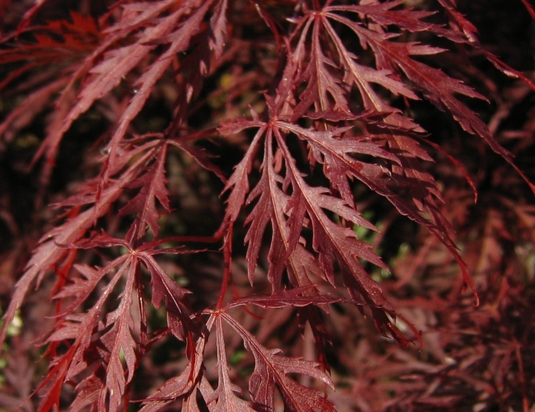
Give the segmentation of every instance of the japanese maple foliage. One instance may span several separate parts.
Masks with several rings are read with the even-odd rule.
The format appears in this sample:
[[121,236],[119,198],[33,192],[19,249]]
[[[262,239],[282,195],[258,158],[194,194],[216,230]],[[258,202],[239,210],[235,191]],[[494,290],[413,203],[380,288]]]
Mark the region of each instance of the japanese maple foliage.
[[[471,321],[480,297],[485,305],[495,294],[479,274],[493,262],[494,236],[512,212],[523,244],[533,244],[533,207],[499,196],[500,211],[484,210],[489,221],[475,221],[482,249],[463,232],[464,219],[480,189],[480,177],[449,139],[438,139],[418,113],[424,106],[462,137],[463,145],[479,147],[502,161],[527,200],[535,191],[524,166],[513,159],[519,147],[501,144],[497,126],[472,109],[492,96],[493,80],[474,76],[478,69],[468,55],[481,54],[500,76],[521,79],[525,98],[535,87],[527,75],[511,67],[481,45],[476,30],[453,1],[417,2],[424,8],[414,9],[401,0],[376,1],[293,0],[269,1],[224,0],[82,1],[63,9],[51,0],[21,3],[25,13],[3,20],[0,55],[2,106],[0,156],[25,144],[33,157],[17,157],[17,168],[31,168],[27,184],[36,185],[23,210],[32,216],[24,224],[6,189],[0,215],[10,238],[1,254],[11,254],[4,295],[12,294],[5,306],[0,341],[6,343],[6,360],[15,366],[17,344],[31,352],[30,337],[40,349],[40,380],[16,393],[16,373],[6,373],[7,394],[0,402],[30,410],[109,411],[129,410],[240,411],[321,411],[402,408],[410,404],[455,407],[455,401],[415,385],[409,388],[389,377],[383,387],[371,391],[379,400],[347,402],[341,365],[348,346],[337,343],[341,324],[364,331],[369,327],[355,312],[371,318],[380,337],[394,340],[396,358],[430,343],[441,365],[427,368],[414,360],[400,367],[398,377],[413,373],[446,374],[443,350],[420,333],[429,327],[406,308],[412,306],[403,291],[417,267],[433,274],[433,262],[410,252],[416,266],[409,268],[402,256],[383,256],[380,243],[391,235],[387,224],[401,219],[409,225],[406,242],[416,235],[461,281],[438,271],[449,283],[430,294],[418,289],[424,310],[430,309],[434,293],[445,327],[456,328],[446,309],[469,297],[460,307]],[[15,319],[24,319],[37,293],[47,293],[51,301],[41,305],[40,316],[48,319],[29,334],[9,332]],[[523,348],[513,331],[510,340],[521,368]],[[393,266],[397,282],[379,281]],[[1,2],[0,10],[15,10],[12,2]],[[521,399],[529,399],[525,375]],[[519,2],[526,12],[534,13],[528,2]],[[448,172],[432,167],[439,159]],[[503,293],[520,286],[507,283]],[[462,228],[456,239],[453,227]]]

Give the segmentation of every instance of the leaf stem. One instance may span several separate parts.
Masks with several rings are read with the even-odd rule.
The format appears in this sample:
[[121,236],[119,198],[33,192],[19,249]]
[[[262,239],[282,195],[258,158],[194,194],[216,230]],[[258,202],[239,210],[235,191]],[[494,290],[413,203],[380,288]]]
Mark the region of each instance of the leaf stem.
[[521,386],[522,396],[522,403],[523,409],[522,407],[523,412],[529,412],[529,401],[524,370],[522,357],[521,350],[521,344],[515,340],[515,352],[516,358],[518,365],[519,374],[519,378]]
[[223,306],[224,299],[229,284],[231,280],[231,274],[232,252],[232,244],[233,222],[230,222],[228,226],[228,230],[226,234],[225,234],[223,247],[224,255],[224,271],[222,283],[219,298],[217,303],[216,310],[220,310]]

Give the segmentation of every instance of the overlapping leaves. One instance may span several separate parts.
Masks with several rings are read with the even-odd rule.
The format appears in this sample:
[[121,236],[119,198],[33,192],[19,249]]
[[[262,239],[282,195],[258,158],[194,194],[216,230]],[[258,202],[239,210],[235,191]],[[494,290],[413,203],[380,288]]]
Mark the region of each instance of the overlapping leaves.
[[[165,309],[167,334],[184,343],[185,368],[143,400],[142,411],[156,411],[177,400],[185,411],[275,410],[278,392],[286,409],[294,411],[336,410],[319,387],[305,387],[293,379],[297,374],[325,387],[334,386],[320,364],[270,349],[229,313],[246,305],[267,310],[302,308],[328,311],[329,304],[350,304],[370,313],[379,331],[406,346],[412,340],[395,327],[397,314],[368,272],[370,268],[389,269],[374,249],[357,235],[356,228],[377,229],[357,207],[356,188],[360,183],[389,201],[398,213],[427,228],[458,259],[466,284],[472,282],[452,240],[449,222],[443,214],[441,188],[423,164],[434,159],[419,143],[426,131],[408,114],[408,100],[425,99],[452,116],[464,131],[482,137],[492,149],[512,164],[511,155],[499,145],[482,120],[458,96],[483,99],[483,95],[424,60],[444,52],[442,48],[405,40],[402,34],[423,32],[456,43],[478,46],[469,30],[429,23],[430,12],[405,9],[402,1],[368,1],[350,5],[303,1],[291,3],[294,15],[280,20],[266,1],[253,3],[273,42],[268,63],[278,51],[276,68],[260,67],[265,61],[236,62],[224,53],[228,44],[236,50],[248,40],[234,38],[241,31],[227,23],[230,16],[239,23],[240,4],[223,0],[163,0],[151,2],[122,1],[98,24],[73,13],[71,22],[50,23],[44,28],[63,38],[63,43],[36,33],[36,43],[0,53],[0,64],[23,64],[0,85],[0,89],[36,66],[24,60],[33,52],[43,61],[58,60],[74,47],[84,49],[62,62],[60,74],[69,78],[31,86],[25,102],[35,104],[27,113],[18,108],[0,124],[0,130],[12,136],[45,108],[55,107],[47,117],[47,130],[35,159],[45,156],[42,183],[46,185],[63,138],[79,118],[92,107],[115,108],[110,133],[94,139],[106,139],[99,175],[78,186],[77,193],[57,205],[66,209],[62,222],[43,236],[15,289],[0,336],[0,342],[33,283],[39,286],[50,272],[58,271],[53,298],[57,303],[53,329],[45,339],[51,366],[38,389],[43,393],[39,411],[58,409],[64,384],[76,382],[71,410],[119,410],[127,407],[130,389],[145,353],[150,349],[151,327],[146,308]],[[221,67],[237,76],[250,66],[273,75],[270,91],[253,90],[261,103],[250,109],[250,119],[236,116],[243,108],[226,111],[233,117],[219,123],[218,138],[229,141],[239,136],[246,149],[228,178],[195,143],[217,133],[189,117],[195,106],[217,111],[203,100],[204,80]],[[174,213],[168,182],[170,150],[175,150],[224,180],[225,211],[220,229],[212,237],[180,236],[160,238],[165,218]],[[155,256],[174,257],[199,250],[163,245],[223,241],[219,298],[213,307],[191,308],[186,288],[181,287]],[[258,273],[265,269],[269,294],[228,297],[233,271],[233,241],[243,220],[248,284],[254,288]],[[172,95],[171,118],[164,131],[137,136],[133,122],[156,93]],[[228,327],[239,337],[254,363],[247,388],[236,387],[228,359]],[[325,332],[319,317],[301,310],[301,327],[307,322],[318,344]],[[207,342],[214,338],[217,374],[206,371]],[[35,14],[47,1],[37,3],[26,16]],[[521,219],[530,214],[516,209]],[[115,214],[114,225],[105,221]],[[267,267],[261,263],[266,252]],[[167,78],[166,87],[157,88]]]

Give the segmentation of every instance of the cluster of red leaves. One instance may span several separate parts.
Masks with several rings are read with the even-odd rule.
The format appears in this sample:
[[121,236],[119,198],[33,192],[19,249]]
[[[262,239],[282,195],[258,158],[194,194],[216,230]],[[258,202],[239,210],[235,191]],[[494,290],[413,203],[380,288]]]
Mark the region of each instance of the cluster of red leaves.
[[[410,9],[402,1],[280,1],[178,0],[99,2],[83,1],[75,11],[59,10],[52,0],[29,4],[17,25],[2,34],[0,54],[2,105],[0,156],[8,161],[3,174],[31,165],[33,172],[25,183],[37,187],[16,211],[13,194],[21,183],[0,175],[2,229],[10,238],[2,252],[3,297],[9,295],[0,338],[8,346],[4,405],[30,409],[38,393],[38,410],[127,410],[133,403],[143,412],[180,408],[185,411],[271,410],[313,411],[457,407],[465,405],[509,405],[527,410],[531,379],[525,374],[527,345],[535,330],[532,323],[520,332],[512,320],[529,312],[530,296],[521,289],[533,280],[533,269],[505,257],[508,247],[533,259],[533,208],[526,201],[535,189],[512,154],[534,146],[530,127],[506,148],[498,141],[500,125],[535,85],[480,45],[475,29],[450,0],[438,0],[437,12]],[[473,197],[495,169],[469,173],[460,164],[474,167],[451,138],[437,139],[418,115],[418,107],[425,107],[464,137],[462,147],[488,147],[503,162],[523,196],[514,200],[505,194],[481,201],[482,210],[474,210]],[[469,107],[468,98],[485,100],[484,96],[459,79],[476,78],[468,53],[482,54],[495,68],[523,83],[521,98],[503,101],[488,124]],[[408,254],[390,253],[394,276],[378,281],[389,269],[377,247],[396,244],[395,227],[401,219],[407,227]],[[34,388],[34,369],[25,375],[31,336],[42,346],[47,368]],[[7,337],[21,307],[25,326],[36,325],[32,333]],[[466,303],[458,295],[457,279],[475,293]],[[379,335],[372,332],[359,312],[372,318]],[[444,156],[444,171],[430,166]],[[19,269],[23,272],[15,285],[9,284]],[[473,310],[479,295],[483,304],[480,312]],[[23,147],[35,152],[28,162]],[[461,230],[454,241],[452,224]],[[490,367],[485,348],[494,355]],[[491,385],[485,374],[496,372]],[[395,339],[400,345],[387,344],[385,338]],[[365,215],[376,208],[388,212]],[[504,371],[512,363],[517,374]],[[29,243],[35,245],[26,263]]]

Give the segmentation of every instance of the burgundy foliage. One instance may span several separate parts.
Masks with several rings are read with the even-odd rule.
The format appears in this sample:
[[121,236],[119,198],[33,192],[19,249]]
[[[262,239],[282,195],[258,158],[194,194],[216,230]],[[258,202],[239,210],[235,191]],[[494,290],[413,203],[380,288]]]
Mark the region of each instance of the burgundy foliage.
[[[0,406],[42,411],[181,410],[185,411],[528,410],[535,396],[534,345],[535,184],[530,156],[535,146],[533,83],[526,68],[501,58],[499,45],[472,24],[464,13],[484,19],[488,11],[447,1],[240,0],[66,1],[0,1],[1,30],[0,51],[0,176],[2,355]],[[527,1],[519,0],[515,10],[527,27],[535,13]]]

